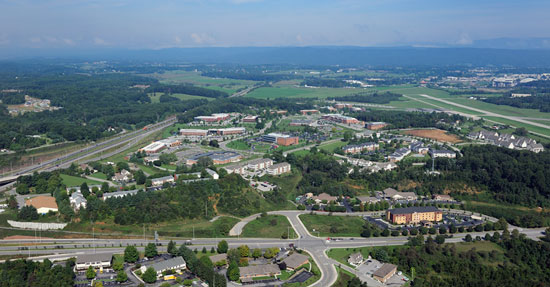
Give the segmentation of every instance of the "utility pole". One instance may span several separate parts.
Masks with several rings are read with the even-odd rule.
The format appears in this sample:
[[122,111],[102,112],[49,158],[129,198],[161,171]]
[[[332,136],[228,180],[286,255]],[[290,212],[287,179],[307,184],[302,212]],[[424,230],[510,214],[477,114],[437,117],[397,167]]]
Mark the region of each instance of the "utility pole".
[[94,249],[94,253],[96,253],[96,249],[95,236],[95,226],[93,226],[93,239]]

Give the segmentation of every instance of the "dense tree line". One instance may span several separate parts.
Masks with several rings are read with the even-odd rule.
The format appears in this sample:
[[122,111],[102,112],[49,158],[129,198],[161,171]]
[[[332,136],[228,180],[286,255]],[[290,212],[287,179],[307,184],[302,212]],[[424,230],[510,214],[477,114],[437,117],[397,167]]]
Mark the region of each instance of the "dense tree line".
[[474,248],[463,252],[458,251],[455,245],[439,244],[430,238],[419,246],[411,246],[404,248],[390,249],[380,248],[372,253],[373,257],[383,257],[392,263],[397,264],[399,269],[409,273],[414,269],[414,276],[412,286],[494,286],[545,286],[550,279],[550,271],[547,267],[550,260],[550,243],[543,242],[526,239],[514,232],[511,235],[506,230],[503,235],[496,233],[486,235],[485,239],[493,242],[503,249],[501,253],[497,249],[490,251],[478,251]]
[[416,112],[391,111],[377,110],[370,110],[368,111],[355,114],[354,116],[360,120],[368,122],[375,121],[380,121],[390,123],[389,128],[424,128],[433,127],[441,121],[448,123],[452,123],[458,120],[463,121],[466,119],[459,115],[451,115],[444,113],[440,113],[434,112],[430,113]]
[[169,95],[172,94],[184,94],[200,96],[214,98],[220,98],[229,96],[226,92],[195,86],[190,84],[170,85],[160,84],[155,84],[147,88],[145,92],[151,93],[162,92]]
[[2,104],[9,105],[17,105],[25,103],[25,98],[23,94],[15,93],[1,93],[0,91],[0,102],[1,100]]
[[37,286],[52,287],[56,287],[60,286],[71,287],[74,285],[74,279],[75,275],[73,271],[74,261],[69,261],[65,266],[57,265],[53,265],[47,258],[42,262],[38,262],[22,260],[8,261],[0,264],[0,286],[3,287]]
[[386,104],[392,101],[398,101],[403,95],[387,92],[385,93],[361,93],[345,96],[332,98],[335,100],[340,101],[358,102],[363,103]]
[[195,274],[200,278],[206,281],[210,286],[217,287],[223,287],[227,286],[227,282],[225,276],[219,274],[215,272],[214,273],[213,264],[210,260],[209,257],[205,256],[200,259],[198,259],[195,253],[185,245],[181,245],[177,252],[177,256],[182,256],[186,263],[189,270]]
[[359,84],[349,83],[344,81],[344,80],[325,78],[308,78],[301,82],[301,86],[325,87],[333,88],[354,87],[360,87],[360,85]]
[[515,107],[519,108],[532,109],[537,109],[543,112],[550,112],[550,94],[546,94],[542,95],[535,95],[528,97],[519,97],[513,98],[507,95],[499,97],[490,97],[483,99],[483,101],[494,104],[501,105],[506,105]]
[[105,131],[110,127],[131,129],[135,126],[139,128],[147,124],[155,122],[169,114],[182,112],[207,102],[203,100],[195,100],[152,104],[146,92],[140,89],[130,87],[137,84],[154,84],[155,80],[130,75],[118,74],[90,75],[71,74],[67,75],[46,75],[22,77],[15,81],[5,75],[0,74],[0,89],[19,89],[30,96],[42,99],[49,99],[52,106],[63,107],[59,110],[36,113],[30,112],[17,116],[17,121],[9,115],[5,105],[0,105],[0,148],[7,148],[16,150],[43,144],[43,140],[30,139],[29,135],[44,134],[51,139],[72,141],[81,140],[95,140],[113,133]]

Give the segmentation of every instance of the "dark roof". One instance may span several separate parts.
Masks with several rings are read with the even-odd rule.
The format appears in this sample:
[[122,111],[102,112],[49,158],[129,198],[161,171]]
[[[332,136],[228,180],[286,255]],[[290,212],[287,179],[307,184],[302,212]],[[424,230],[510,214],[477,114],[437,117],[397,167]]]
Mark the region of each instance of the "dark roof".
[[423,212],[435,212],[440,210],[436,207],[432,206],[427,206],[423,207],[413,207],[399,208],[391,209],[388,211],[394,214],[405,214]]
[[113,254],[111,253],[93,253],[91,254],[80,254],[77,256],[76,263],[80,264],[85,263],[102,262],[106,262],[111,261]]
[[373,273],[373,276],[378,276],[376,277],[384,278],[395,269],[397,268],[397,266],[392,264],[386,263],[384,263],[380,268]]
[[309,260],[309,257],[301,254],[294,253],[282,261],[286,264],[286,266],[291,268],[294,269],[301,266],[302,265],[308,260]]

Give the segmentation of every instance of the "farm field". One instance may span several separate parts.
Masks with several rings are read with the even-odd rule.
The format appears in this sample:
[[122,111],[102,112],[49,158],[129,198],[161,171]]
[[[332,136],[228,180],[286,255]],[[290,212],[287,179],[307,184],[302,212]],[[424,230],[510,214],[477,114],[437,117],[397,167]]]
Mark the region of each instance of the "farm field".
[[439,141],[447,142],[452,143],[458,143],[462,141],[456,136],[451,134],[448,134],[445,130],[433,129],[418,129],[416,130],[409,130],[401,132],[404,134],[420,137],[432,139]]
[[172,84],[177,84],[188,83],[207,88],[223,91],[231,94],[242,88],[255,84],[255,81],[230,79],[226,78],[213,78],[201,76],[199,72],[187,71],[177,70],[179,71],[170,71],[160,74],[159,73],[144,75],[158,79],[161,83]]

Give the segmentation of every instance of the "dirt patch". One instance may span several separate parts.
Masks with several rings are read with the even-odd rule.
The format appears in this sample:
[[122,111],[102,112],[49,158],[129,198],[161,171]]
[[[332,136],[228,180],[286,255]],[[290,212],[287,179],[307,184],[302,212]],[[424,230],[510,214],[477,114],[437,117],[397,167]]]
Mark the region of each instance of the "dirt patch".
[[456,143],[462,142],[461,141],[457,136],[450,134],[443,130],[435,129],[419,129],[417,130],[409,130],[402,132],[405,134],[420,137],[432,139],[443,142]]
[[[33,239],[37,239],[37,237],[31,236],[18,235],[14,235],[12,236],[8,236],[2,239],[5,240],[22,240]],[[45,237],[41,237],[41,239],[52,239],[54,238]]]

